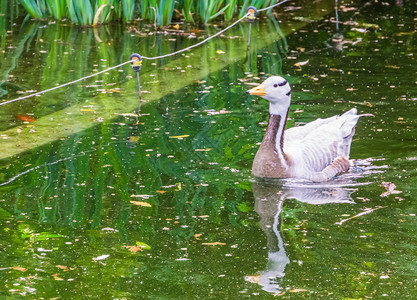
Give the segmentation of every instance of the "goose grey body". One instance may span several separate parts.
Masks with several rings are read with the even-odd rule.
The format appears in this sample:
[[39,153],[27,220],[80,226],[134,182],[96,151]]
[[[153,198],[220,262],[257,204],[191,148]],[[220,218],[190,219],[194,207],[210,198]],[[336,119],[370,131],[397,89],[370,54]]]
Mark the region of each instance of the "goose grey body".
[[253,95],[259,95],[270,102],[269,110],[270,116],[267,129],[262,142],[253,162],[252,171],[253,175],[257,177],[282,178],[302,178],[314,181],[326,181],[339,174],[348,171],[350,167],[349,158],[351,144],[357,122],[360,117],[366,115],[358,115],[355,107],[339,116],[316,120],[300,127],[295,127],[285,130],[291,98],[291,89],[287,81],[279,76],[273,76],[264,81],[261,85],[247,92]]

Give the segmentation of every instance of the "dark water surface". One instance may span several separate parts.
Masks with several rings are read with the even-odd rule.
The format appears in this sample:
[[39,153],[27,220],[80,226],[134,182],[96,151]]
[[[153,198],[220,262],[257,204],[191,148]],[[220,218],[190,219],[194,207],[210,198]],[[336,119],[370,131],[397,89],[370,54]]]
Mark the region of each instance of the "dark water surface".
[[[185,54],[154,61],[145,61],[140,74],[144,100],[139,112],[136,75],[128,65],[62,89],[0,107],[0,256],[1,298],[58,299],[232,299],[253,298],[336,299],[415,299],[417,295],[417,179],[417,78],[416,5],[412,1],[340,3],[337,23],[333,1],[317,1],[312,4],[288,4],[276,18],[253,24],[250,50],[246,48],[249,24],[241,23],[223,36]],[[27,22],[2,32],[0,100],[6,101],[76,79],[124,62],[134,51],[149,57],[172,52],[194,44],[219,29],[211,26],[190,39],[190,28],[179,27],[185,32],[165,31],[154,33],[152,28],[144,27],[139,31],[117,25],[92,29],[53,24]],[[354,107],[373,116],[359,121],[350,156],[358,160],[358,169],[323,185],[294,180],[263,182],[255,181],[250,174],[251,163],[266,126],[267,102],[244,92],[273,73],[287,77],[293,88],[293,101],[288,127],[337,114]]]

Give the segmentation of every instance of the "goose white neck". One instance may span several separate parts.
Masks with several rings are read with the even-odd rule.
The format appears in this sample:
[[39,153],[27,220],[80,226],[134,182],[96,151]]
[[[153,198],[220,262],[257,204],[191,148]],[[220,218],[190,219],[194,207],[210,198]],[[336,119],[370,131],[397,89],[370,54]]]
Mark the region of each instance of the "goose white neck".
[[[286,97],[281,99],[277,101],[270,101],[269,110],[270,114],[272,115],[276,115],[280,116],[280,120],[276,134],[276,148],[278,152],[278,153],[283,152],[283,137],[289,110],[291,99],[290,95]],[[282,157],[283,159],[283,153],[282,155],[281,159]]]
[[287,101],[278,101],[274,102],[270,101],[269,108],[269,113],[273,115],[279,115],[283,117],[286,117],[286,114],[287,116],[290,105],[291,99],[289,96]]

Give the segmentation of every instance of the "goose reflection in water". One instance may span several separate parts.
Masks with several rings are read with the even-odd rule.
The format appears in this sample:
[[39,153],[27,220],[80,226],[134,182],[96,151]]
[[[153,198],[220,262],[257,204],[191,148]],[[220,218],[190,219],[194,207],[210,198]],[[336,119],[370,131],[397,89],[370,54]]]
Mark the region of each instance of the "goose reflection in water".
[[295,199],[301,202],[314,205],[321,205],[333,203],[344,203],[349,204],[354,203],[351,196],[355,189],[331,185],[303,184],[297,184],[297,181],[280,181],[284,183],[279,184],[277,180],[271,180],[267,181],[263,180],[252,183],[252,189],[255,200],[255,210],[258,214],[260,218],[260,227],[265,233],[267,238],[268,262],[264,270],[255,275],[245,277],[246,281],[261,285],[263,290],[272,293],[276,294],[280,292],[280,281],[285,275],[285,268],[290,262],[284,247],[284,242],[280,230],[280,217],[285,199]]

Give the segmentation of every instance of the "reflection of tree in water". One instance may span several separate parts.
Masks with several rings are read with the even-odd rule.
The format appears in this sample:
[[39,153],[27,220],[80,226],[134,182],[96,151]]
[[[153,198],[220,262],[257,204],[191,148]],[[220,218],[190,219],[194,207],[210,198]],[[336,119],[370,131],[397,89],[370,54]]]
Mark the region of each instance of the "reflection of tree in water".
[[273,182],[256,182],[251,185],[255,200],[255,211],[260,215],[260,227],[265,233],[267,238],[268,258],[268,262],[264,270],[253,276],[246,276],[244,280],[261,285],[263,290],[272,293],[278,293],[280,290],[280,279],[285,276],[285,268],[290,262],[284,247],[284,242],[280,230],[279,221],[285,199],[294,199],[309,204],[317,205],[333,203],[354,203],[350,195],[354,190],[341,187],[306,185],[293,186],[282,185],[279,181]]

